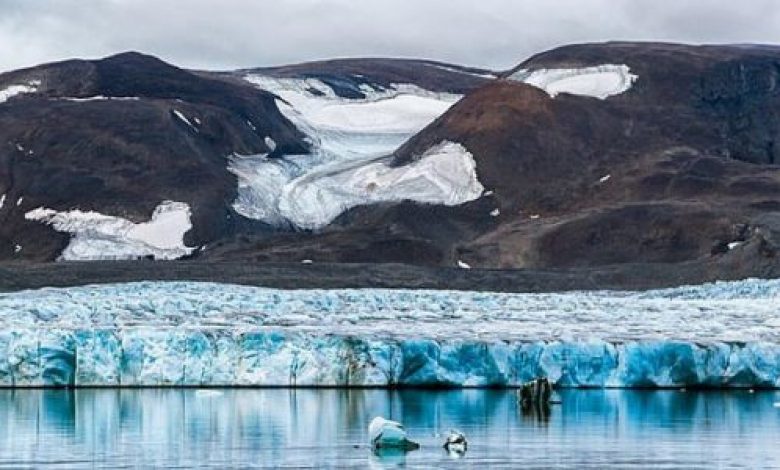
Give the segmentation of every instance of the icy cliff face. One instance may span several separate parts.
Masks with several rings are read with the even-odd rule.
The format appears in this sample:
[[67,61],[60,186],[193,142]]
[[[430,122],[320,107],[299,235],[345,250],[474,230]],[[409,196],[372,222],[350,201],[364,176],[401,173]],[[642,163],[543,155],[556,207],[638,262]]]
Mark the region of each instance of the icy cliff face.
[[611,96],[621,94],[629,90],[639,76],[630,73],[630,69],[627,65],[605,64],[600,66],[566,69],[555,69],[521,70],[513,74],[510,78],[532,85],[545,91],[553,98],[562,93],[606,99]]
[[186,247],[183,240],[185,233],[192,228],[189,205],[185,203],[164,201],[156,208],[149,222],[135,223],[124,218],[77,210],[59,212],[52,209],[38,208],[25,214],[25,219],[50,224],[55,230],[71,234],[72,238],[60,256],[61,260],[71,261],[136,259],[149,256],[155,259],[167,260],[180,258],[191,253],[194,248]]
[[233,207],[242,215],[274,225],[291,224],[299,228],[316,229],[325,226],[346,210],[357,205],[389,201],[411,200],[423,203],[451,205],[461,204],[479,197],[483,189],[477,180],[473,156],[458,143],[444,142],[428,150],[418,164],[403,168],[392,168],[385,163],[386,157],[405,141],[442,114],[459,99],[459,95],[432,92],[407,84],[397,84],[390,88],[378,90],[363,84],[361,90],[366,98],[350,99],[338,97],[327,84],[315,79],[280,79],[250,74],[246,80],[280,97],[277,103],[283,114],[307,135],[313,147],[313,155],[264,156],[233,156],[228,169],[238,176],[238,195]]
[[390,385],[515,386],[542,375],[561,386],[578,387],[780,386],[780,281],[750,281],[637,293],[500,294],[467,292],[388,290],[323,290],[289,291],[227,285],[191,283],[140,283],[20,292],[0,295],[0,386],[81,385],[170,385],[385,386]]

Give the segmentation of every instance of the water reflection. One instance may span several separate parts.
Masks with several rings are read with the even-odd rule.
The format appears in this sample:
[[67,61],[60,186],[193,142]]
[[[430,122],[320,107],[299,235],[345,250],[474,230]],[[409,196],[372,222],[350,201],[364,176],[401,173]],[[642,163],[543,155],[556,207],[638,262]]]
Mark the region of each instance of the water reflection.
[[[16,468],[68,462],[68,467],[168,466],[367,467],[485,465],[495,468],[522,466],[526,468],[600,468],[606,464],[642,468],[650,466],[708,468],[731,465],[767,468],[780,465],[780,451],[774,449],[780,432],[780,411],[772,406],[780,397],[773,392],[751,394],[747,392],[713,393],[586,391],[561,392],[562,404],[523,413],[512,392],[471,390],[442,392],[362,390],[231,390],[209,391],[149,389],[145,390],[80,390],[74,391],[12,390],[0,391],[0,467]],[[412,453],[373,454],[368,446],[367,425],[377,415],[402,422],[421,449]],[[463,430],[469,441],[468,451],[458,463],[441,447],[450,429]]]

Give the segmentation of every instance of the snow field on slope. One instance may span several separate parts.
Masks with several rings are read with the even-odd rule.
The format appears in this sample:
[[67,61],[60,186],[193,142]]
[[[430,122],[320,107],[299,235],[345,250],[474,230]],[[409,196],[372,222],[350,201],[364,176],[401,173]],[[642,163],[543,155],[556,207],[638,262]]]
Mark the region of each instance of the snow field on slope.
[[176,259],[191,253],[195,249],[185,246],[184,235],[193,227],[190,220],[191,212],[188,203],[165,201],[158,205],[148,222],[136,223],[120,217],[110,216],[91,211],[87,212],[79,210],[64,211],[42,208],[31,210],[25,214],[25,219],[48,224],[57,231],[71,234],[71,240],[60,256],[60,260],[71,261],[104,260],[119,260],[136,259],[148,256],[162,260]]
[[605,64],[592,67],[564,69],[544,69],[530,70],[524,69],[517,72],[510,77],[541,89],[548,93],[553,98],[562,93],[605,99],[628,91],[639,76],[630,73],[630,68],[626,65]]

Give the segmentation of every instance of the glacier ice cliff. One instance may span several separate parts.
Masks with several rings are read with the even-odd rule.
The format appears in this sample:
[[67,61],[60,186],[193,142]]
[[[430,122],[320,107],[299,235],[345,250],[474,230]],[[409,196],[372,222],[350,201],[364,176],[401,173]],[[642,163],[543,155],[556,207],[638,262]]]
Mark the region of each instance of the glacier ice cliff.
[[290,291],[220,284],[152,282],[37,290],[0,294],[0,386],[327,386],[516,386],[541,375],[564,387],[780,387],[780,281],[749,280],[644,292],[580,292],[549,294],[509,294],[466,292],[363,289]]

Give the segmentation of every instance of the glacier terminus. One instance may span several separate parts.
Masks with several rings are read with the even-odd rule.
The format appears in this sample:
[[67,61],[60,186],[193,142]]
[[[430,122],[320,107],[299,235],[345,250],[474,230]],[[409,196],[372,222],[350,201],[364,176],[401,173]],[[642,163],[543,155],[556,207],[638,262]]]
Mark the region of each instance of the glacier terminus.
[[45,289],[0,294],[0,387],[83,386],[330,386],[363,387],[426,386],[460,387],[515,386],[544,375],[560,387],[780,387],[780,281],[746,280],[641,292],[602,291],[538,294],[366,289],[316,290],[283,290],[233,285],[186,282],[148,282]]

